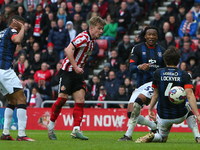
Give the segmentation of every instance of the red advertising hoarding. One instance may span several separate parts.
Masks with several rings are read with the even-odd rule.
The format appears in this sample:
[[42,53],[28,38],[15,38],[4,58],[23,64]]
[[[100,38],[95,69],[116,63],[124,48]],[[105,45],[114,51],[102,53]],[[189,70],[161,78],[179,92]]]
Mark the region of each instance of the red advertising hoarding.
[[[96,131],[126,131],[127,129],[127,125],[128,121],[127,116],[127,110],[125,109],[95,109],[88,108],[84,109],[84,114],[81,127],[81,130]],[[38,130],[46,130],[46,125],[48,124],[50,117],[50,113],[51,109],[49,108],[28,108],[27,111],[28,119],[27,128],[25,129]],[[70,109],[64,108],[63,108],[56,122],[55,130],[72,130],[73,126],[73,119],[72,115],[73,109],[69,108]],[[191,132],[185,120],[183,123],[177,125],[173,125],[171,132]],[[140,125],[137,125],[134,131],[149,131],[148,127]],[[148,115],[148,109],[143,109],[141,113],[143,116],[149,118]]]

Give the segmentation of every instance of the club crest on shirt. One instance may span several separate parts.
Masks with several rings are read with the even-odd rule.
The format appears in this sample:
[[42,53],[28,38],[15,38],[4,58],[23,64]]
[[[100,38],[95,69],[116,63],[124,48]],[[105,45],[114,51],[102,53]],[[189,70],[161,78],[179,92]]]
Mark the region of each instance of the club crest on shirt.
[[162,57],[162,53],[160,52],[158,52],[158,56],[161,57]]
[[64,86],[65,85],[61,86],[61,91],[63,91],[67,88]]
[[17,32],[17,30],[13,29],[10,30],[13,32]]
[[146,52],[142,52],[142,55],[146,55]]

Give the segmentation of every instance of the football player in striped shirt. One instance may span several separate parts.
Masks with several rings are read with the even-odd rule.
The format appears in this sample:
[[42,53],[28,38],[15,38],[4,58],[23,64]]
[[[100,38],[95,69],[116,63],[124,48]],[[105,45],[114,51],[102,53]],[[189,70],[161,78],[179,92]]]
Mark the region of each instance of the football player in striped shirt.
[[71,137],[76,139],[77,138],[83,140],[88,140],[88,137],[84,136],[80,130],[80,125],[82,121],[83,113],[84,102],[85,92],[85,88],[86,84],[83,78],[84,66],[92,52],[94,48],[95,40],[95,39],[100,37],[103,33],[103,30],[105,25],[105,21],[100,17],[92,17],[89,22],[90,27],[88,31],[85,31],[81,33],[73,40],[72,41],[65,50],[66,57],[63,62],[61,68],[60,75],[59,88],[59,92],[58,96],[57,101],[53,104],[52,109],[50,121],[47,127],[48,131],[49,139],[53,140],[57,140],[54,129],[56,120],[61,111],[62,107],[65,103],[67,101],[68,95],[72,95],[74,99],[75,103],[73,114],[74,122],[73,127],[74,125],[73,130],[71,134]]

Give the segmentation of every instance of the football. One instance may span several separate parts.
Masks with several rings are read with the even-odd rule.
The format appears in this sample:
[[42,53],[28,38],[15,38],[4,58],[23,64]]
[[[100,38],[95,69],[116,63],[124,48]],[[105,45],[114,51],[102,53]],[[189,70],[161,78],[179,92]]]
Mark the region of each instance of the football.
[[168,96],[170,101],[175,104],[179,104],[183,103],[186,99],[186,93],[184,89],[185,88],[183,88],[180,86],[174,86],[174,88],[173,86],[169,92],[169,96]]

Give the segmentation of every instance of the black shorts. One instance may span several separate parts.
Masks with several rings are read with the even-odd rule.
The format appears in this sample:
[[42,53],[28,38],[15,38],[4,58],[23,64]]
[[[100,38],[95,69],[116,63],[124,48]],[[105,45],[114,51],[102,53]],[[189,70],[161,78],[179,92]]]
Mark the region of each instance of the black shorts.
[[60,71],[59,88],[58,93],[64,93],[70,95],[71,95],[75,92],[81,89],[82,89],[86,90],[85,89],[86,84],[84,80],[83,75],[80,75],[78,74],[74,71],[70,72],[64,71],[61,69]]

